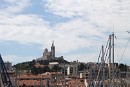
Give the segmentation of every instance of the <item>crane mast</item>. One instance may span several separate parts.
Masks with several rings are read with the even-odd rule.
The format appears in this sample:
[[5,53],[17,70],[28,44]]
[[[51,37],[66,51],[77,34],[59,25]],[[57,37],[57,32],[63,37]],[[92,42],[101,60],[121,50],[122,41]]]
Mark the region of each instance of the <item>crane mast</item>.
[[12,83],[6,68],[3,60],[0,54],[0,87],[14,87]]

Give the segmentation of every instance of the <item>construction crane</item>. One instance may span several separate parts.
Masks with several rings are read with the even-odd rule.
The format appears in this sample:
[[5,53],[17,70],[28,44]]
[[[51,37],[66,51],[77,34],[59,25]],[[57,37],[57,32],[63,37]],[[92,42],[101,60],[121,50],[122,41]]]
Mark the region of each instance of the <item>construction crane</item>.
[[6,68],[3,60],[0,54],[0,87],[14,87],[12,83]]

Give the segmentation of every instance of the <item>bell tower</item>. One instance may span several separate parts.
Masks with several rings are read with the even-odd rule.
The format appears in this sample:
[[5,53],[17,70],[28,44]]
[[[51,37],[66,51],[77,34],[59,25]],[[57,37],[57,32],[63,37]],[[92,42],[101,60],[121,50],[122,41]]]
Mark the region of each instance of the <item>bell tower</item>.
[[55,51],[54,40],[52,43],[51,50],[51,54],[52,58],[55,58]]

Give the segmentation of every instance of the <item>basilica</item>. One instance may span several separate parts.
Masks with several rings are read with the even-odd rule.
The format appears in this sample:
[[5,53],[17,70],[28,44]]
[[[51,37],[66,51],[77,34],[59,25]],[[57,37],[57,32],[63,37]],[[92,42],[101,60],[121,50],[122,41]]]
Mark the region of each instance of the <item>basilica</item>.
[[49,51],[46,47],[41,58],[36,59],[38,60],[64,60],[63,56],[59,57],[56,57],[55,54],[55,50],[54,41],[53,41],[51,46],[51,50]]
[[51,47],[51,51],[49,52],[47,48],[45,49],[43,53],[43,58],[42,56],[43,60],[48,60],[55,59],[55,51],[54,40]]

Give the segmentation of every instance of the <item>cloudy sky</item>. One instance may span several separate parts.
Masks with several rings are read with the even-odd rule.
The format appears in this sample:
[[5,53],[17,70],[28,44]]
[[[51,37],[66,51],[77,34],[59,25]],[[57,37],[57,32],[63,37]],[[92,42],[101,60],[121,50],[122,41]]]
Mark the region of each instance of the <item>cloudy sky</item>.
[[102,45],[106,45],[108,37],[114,31],[117,39],[115,41],[115,61],[119,63],[122,62],[130,65],[130,54],[129,56],[130,48],[130,43],[127,44],[128,39],[130,35],[127,31],[130,31],[130,0],[0,0],[0,52],[4,60],[12,62],[14,64],[25,61],[29,61],[41,57],[44,50],[46,48],[50,49],[53,39],[55,42],[56,52],[56,56],[64,56],[65,59],[69,61],[78,60],[82,62],[97,62],[98,56]]

